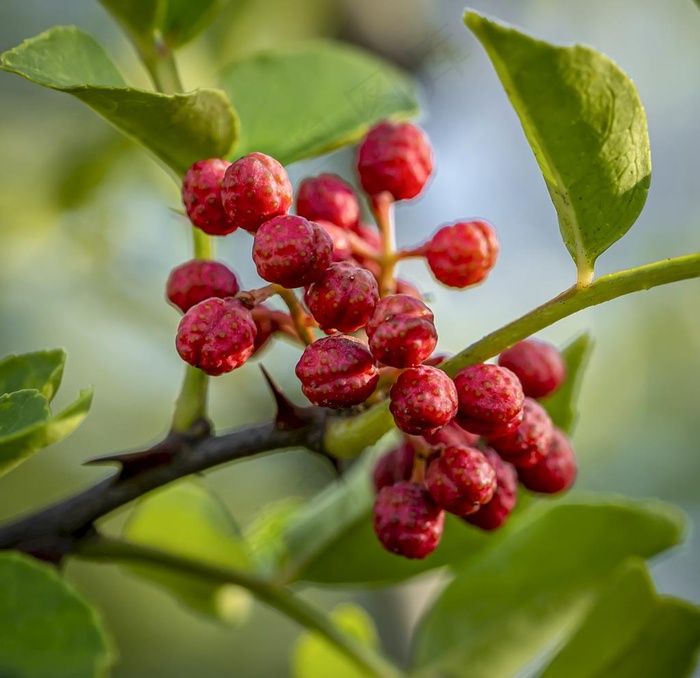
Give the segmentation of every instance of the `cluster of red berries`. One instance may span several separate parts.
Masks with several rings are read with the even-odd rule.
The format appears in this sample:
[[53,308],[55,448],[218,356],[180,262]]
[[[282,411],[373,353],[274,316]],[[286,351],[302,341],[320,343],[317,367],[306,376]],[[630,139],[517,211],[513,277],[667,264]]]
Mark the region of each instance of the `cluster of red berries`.
[[[427,411],[449,421],[438,430],[420,435],[404,435],[403,444],[381,457],[374,470],[374,484],[378,493],[374,507],[374,528],[381,542],[388,550],[409,558],[424,558],[439,545],[446,511],[482,529],[493,530],[503,525],[516,506],[518,481],[529,490],[545,494],[559,493],[569,488],[575,480],[577,469],[574,452],[565,434],[555,426],[537,399],[552,394],[565,380],[565,363],[556,348],[540,341],[526,340],[501,353],[497,365],[479,364],[461,369],[451,381],[444,373],[435,394],[414,388],[404,389],[401,383],[408,370],[401,375],[392,388],[392,410],[397,402],[393,395],[394,388],[402,391],[401,406],[422,403],[423,417]],[[405,432],[409,430],[394,413],[398,427]],[[446,415],[448,399],[451,415]]]
[[[220,375],[241,366],[277,332],[306,346],[295,368],[304,394],[316,406],[338,409],[356,407],[388,396],[397,427],[414,441],[431,448],[428,469],[395,475],[396,484],[382,483],[375,510],[375,527],[384,546],[409,557],[424,557],[438,543],[444,509],[492,527],[504,520],[515,501],[513,464],[520,469],[523,484],[545,487],[540,467],[559,457],[551,422],[536,400],[563,380],[561,361],[544,376],[533,367],[547,361],[548,350],[527,342],[511,349],[511,356],[530,350],[537,353],[515,359],[532,371],[516,369],[505,352],[499,365],[477,365],[465,368],[452,379],[439,368],[441,359],[433,355],[438,340],[433,315],[414,286],[393,276],[395,263],[410,256],[424,258],[438,282],[461,289],[483,282],[495,264],[500,248],[493,226],[482,220],[463,220],[439,228],[427,242],[400,252],[392,250],[391,204],[420,195],[433,170],[432,150],[424,133],[415,125],[385,121],[372,128],[358,148],[357,165],[359,181],[377,221],[377,228],[362,221],[359,197],[351,186],[333,173],[302,180],[296,196],[296,215],[288,213],[293,203],[293,189],[285,170],[273,157],[253,152],[231,163],[217,158],[197,162],[184,175],[182,200],[192,224],[209,235],[224,236],[240,228],[253,235],[252,258],[265,287],[242,292],[235,274],[221,262],[197,259],[175,268],[167,283],[167,298],[184,313],[177,332],[176,348],[186,362],[210,375]],[[262,302],[277,294],[287,303],[289,313],[270,308]],[[476,449],[479,436],[496,451]]]

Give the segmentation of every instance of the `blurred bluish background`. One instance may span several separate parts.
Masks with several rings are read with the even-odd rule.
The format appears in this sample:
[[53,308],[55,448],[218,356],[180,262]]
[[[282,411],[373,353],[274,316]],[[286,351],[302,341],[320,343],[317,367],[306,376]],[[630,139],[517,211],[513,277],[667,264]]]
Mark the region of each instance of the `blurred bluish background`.
[[[85,459],[118,450],[140,447],[165,433],[183,368],[172,343],[179,315],[162,301],[168,270],[189,257],[189,236],[183,220],[169,208],[179,208],[177,188],[152,160],[72,97],[36,87],[13,75],[0,74],[0,355],[58,346],[68,349],[69,359],[58,405],[69,402],[78,389],[93,383],[97,391],[90,418],[69,440],[40,454],[0,481],[0,519],[49,501],[94,481],[105,472],[80,466]],[[420,83],[424,125],[435,147],[437,172],[423,197],[397,210],[399,245],[417,243],[442,224],[464,217],[485,217],[497,227],[502,243],[501,260],[486,284],[464,294],[437,288],[420,262],[406,263],[401,272],[431,296],[443,351],[455,351],[571,285],[576,271],[559,237],[554,210],[517,119],[484,52],[461,23],[463,3],[450,0],[231,0],[217,22],[179,57],[186,87],[216,83],[216,67],[247,51],[320,34],[356,42],[412,71]],[[587,330],[597,341],[580,402],[582,417],[574,440],[581,459],[580,488],[663,498],[681,506],[695,524],[700,523],[700,283],[696,280],[637,294],[568,318],[540,336],[560,344]],[[473,0],[472,6],[556,43],[585,42],[612,57],[634,80],[647,109],[654,173],[646,209],[630,233],[599,260],[598,275],[700,249],[700,140],[696,129],[700,104],[700,13],[691,0],[569,0]],[[68,575],[102,610],[121,650],[117,678],[286,675],[287,655],[298,628],[259,605],[246,626],[232,631],[190,615],[164,594],[107,566],[71,564]],[[207,477],[240,522],[247,523],[266,503],[283,496],[310,497],[332,477],[327,465],[301,450],[234,465]],[[0,51],[53,25],[75,23],[103,41],[134,85],[149,86],[130,46],[102,8],[91,0],[3,0],[0,10]],[[215,381],[212,398],[214,420],[220,429],[265,418],[273,411],[255,363]],[[652,568],[661,591],[700,601],[700,545],[692,531],[688,543]],[[418,599],[393,590],[376,595],[314,590],[311,598],[326,606],[353,596],[402,628],[414,617]],[[236,233],[219,244],[219,256],[235,267],[247,288],[257,286],[247,233]],[[266,365],[292,394],[299,394],[292,375],[297,351],[283,343],[262,357]],[[342,152],[289,168],[293,180],[321,171],[352,173],[352,153]],[[405,652],[401,632],[383,629],[392,651]],[[117,528],[125,512],[110,521]]]

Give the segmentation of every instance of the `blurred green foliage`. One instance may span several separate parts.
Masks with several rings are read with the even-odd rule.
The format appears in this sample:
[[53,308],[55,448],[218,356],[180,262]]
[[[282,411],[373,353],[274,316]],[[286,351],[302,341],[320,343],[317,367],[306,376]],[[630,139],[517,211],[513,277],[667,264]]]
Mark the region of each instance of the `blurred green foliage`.
[[[165,432],[182,369],[172,344],[178,315],[163,302],[163,285],[170,268],[190,256],[186,224],[173,210],[180,209],[176,185],[143,153],[121,138],[80,103],[2,74],[0,86],[4,114],[0,122],[0,355],[64,345],[70,357],[57,409],[84,384],[95,384],[96,394],[91,415],[76,434],[47,453],[40,453],[0,482],[0,518],[48,502],[101,477],[102,471],[80,467],[81,462],[98,454],[143,446]],[[584,312],[551,329],[545,338],[561,343],[588,329],[597,343],[582,389],[576,445],[581,457],[580,487],[668,499],[681,504],[696,522],[700,519],[697,417],[700,404],[700,284],[696,281],[643,294]],[[493,280],[464,298],[443,290],[433,293],[443,349],[455,350],[536,303],[572,282],[553,262],[567,259],[558,239],[537,169],[517,143],[499,147],[497,141],[515,121],[493,115],[494,141],[488,156],[450,157],[465,120],[481,129],[468,112],[506,110],[502,93],[478,87],[487,64],[475,56],[461,63],[455,80],[432,75],[428,114],[450,122],[448,131],[434,128],[439,171],[428,198],[398,214],[406,220],[405,244],[425,236],[446,209],[489,215],[510,208],[503,223],[504,260]],[[565,6],[551,1],[484,2],[473,5],[561,40],[563,35],[624,56],[624,69],[637,81],[649,117],[655,176],[647,209],[626,242],[625,253],[600,262],[607,271],[698,248],[699,211],[691,182],[697,149],[692,131],[700,94],[687,86],[685,68],[700,58],[697,9],[689,2],[667,7],[651,1],[617,3],[614,10],[602,0]],[[163,592],[113,567],[72,563],[67,570],[71,581],[102,609],[121,652],[116,678],[285,675],[290,648],[299,628],[260,605],[249,623],[233,631],[191,614]],[[222,16],[182,53],[182,74],[187,86],[216,84],[210,59],[220,66],[253,49],[343,32],[344,13],[330,0],[237,0],[226,3]],[[293,451],[231,466],[205,478],[244,527],[267,505],[283,497],[310,498],[333,477],[329,465],[305,452]],[[148,86],[130,46],[97,3],[8,2],[1,8],[0,47],[4,50],[56,23],[74,22],[104,40],[131,84]],[[213,416],[220,429],[263,419],[273,411],[254,363],[213,384]],[[664,590],[700,601],[700,548],[693,540],[685,553],[652,570]],[[386,603],[360,594],[361,602],[378,614],[385,642],[400,652],[409,614],[389,616]],[[284,344],[261,358],[295,398],[299,395],[290,366],[296,361],[294,349]],[[235,265],[247,285],[255,286],[254,269],[239,255],[251,246],[243,233],[237,233],[220,246],[221,256]],[[472,203],[457,202],[445,183],[450,172],[469,177]],[[459,25],[462,4],[446,0],[429,30],[441,29],[440,20]],[[296,175],[344,166],[343,155],[292,169]],[[528,219],[536,229],[550,228],[551,241],[519,235],[515,227]],[[311,599],[329,607],[349,594],[318,589],[309,591]],[[417,45],[400,41],[407,13],[395,17],[391,39],[409,51]],[[656,66],[649,66],[646,33],[651,27],[657,43]],[[434,289],[426,274],[406,268],[426,291]],[[119,531],[129,511],[109,519],[107,529]],[[470,110],[457,99],[457,84],[470,95]],[[510,167],[524,168],[522,176],[504,185]],[[496,163],[500,184],[489,183],[489,163]],[[465,35],[462,49],[476,51]]]

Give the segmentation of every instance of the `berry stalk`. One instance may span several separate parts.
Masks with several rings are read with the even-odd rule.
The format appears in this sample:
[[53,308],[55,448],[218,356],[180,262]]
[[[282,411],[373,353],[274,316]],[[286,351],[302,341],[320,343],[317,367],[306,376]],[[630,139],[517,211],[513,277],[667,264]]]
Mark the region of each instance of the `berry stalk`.
[[277,293],[287,306],[298,335],[307,346],[313,343],[315,339],[312,328],[308,323],[309,318],[302,307],[293,291],[278,285],[274,285]]
[[373,211],[380,234],[382,251],[378,261],[380,268],[380,273],[378,278],[380,297],[396,293],[396,285],[394,270],[397,259],[395,251],[393,210],[394,198],[389,192],[385,191],[372,197],[371,202]]

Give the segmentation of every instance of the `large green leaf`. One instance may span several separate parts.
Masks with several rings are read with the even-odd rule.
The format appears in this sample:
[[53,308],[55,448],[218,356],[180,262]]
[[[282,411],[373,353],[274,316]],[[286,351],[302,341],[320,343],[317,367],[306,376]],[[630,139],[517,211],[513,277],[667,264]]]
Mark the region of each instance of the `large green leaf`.
[[52,416],[47,398],[36,389],[27,389],[0,396],[0,477],[37,451],[63,439],[69,435],[80,425],[87,415],[92,401],[92,387],[80,392],[78,398],[57,415]]
[[700,608],[672,598],[658,596],[642,562],[634,561],[625,565],[602,594],[574,634],[549,665],[540,678],[646,678],[691,676],[700,646]]
[[596,258],[625,234],[636,220],[646,200],[651,174],[650,150],[645,113],[634,84],[609,58],[590,48],[582,46],[560,47],[535,39],[512,28],[500,25],[474,12],[466,12],[465,22],[485,48],[517,113],[541,170],[558,215],[563,240],[577,266],[580,282],[585,283],[590,280]]
[[567,371],[565,383],[552,395],[540,401],[548,412],[555,425],[570,435],[572,434],[578,419],[577,403],[584,372],[590,358],[594,343],[589,333],[584,333],[572,341],[561,351],[566,364]]
[[172,47],[177,47],[188,42],[198,35],[214,18],[221,5],[220,0],[165,0],[99,0],[103,5],[121,22],[143,52],[147,53],[152,50],[157,40],[163,40]]
[[66,356],[64,349],[55,349],[19,355],[9,355],[0,361],[0,394],[4,394],[25,389],[34,389],[39,391],[48,401],[52,400],[61,382]]
[[[137,505],[125,528],[125,535],[129,540],[212,565],[247,570],[251,569],[251,562],[246,545],[240,536],[237,526],[220,500],[200,483],[194,480],[185,480],[150,494]],[[191,576],[176,574],[163,568],[141,565],[129,567],[132,572],[163,587],[190,608],[230,624],[243,622],[247,617],[251,602],[248,592],[238,586],[213,583]]]
[[423,621],[416,639],[416,664],[421,668],[420,675],[456,678],[499,678],[514,675],[546,647],[553,638],[575,626],[586,612],[601,585],[614,569],[631,556],[648,558],[678,543],[683,535],[683,515],[673,507],[654,501],[636,501],[620,498],[577,499],[571,496],[562,502],[541,501],[530,510],[520,529],[493,541],[489,549],[456,570],[456,577],[437,600]]
[[240,117],[241,123],[240,144],[236,150],[238,156],[257,150],[271,155],[284,164],[315,156],[354,142],[364,135],[368,128],[383,118],[413,116],[418,112],[413,86],[406,76],[387,63],[349,46],[330,42],[312,42],[296,47],[258,53],[229,65],[222,73],[224,86]]
[[4,678],[104,678],[114,659],[113,645],[97,613],[52,567],[15,552],[2,552],[0,556],[0,675]]
[[[307,631],[299,639],[294,649],[292,665],[292,677],[297,678],[366,678],[367,673],[359,668],[340,652],[323,637],[316,633]],[[330,618],[342,631],[374,649],[378,648],[378,637],[372,619],[361,607],[347,603],[338,606],[331,613]]]
[[182,175],[192,163],[203,158],[224,156],[229,153],[236,137],[237,119],[224,93],[219,90],[202,88],[189,93],[168,95],[127,87],[117,68],[103,49],[91,36],[74,27],[55,27],[0,55],[0,68],[17,74],[40,85],[74,95],[96,111],[123,133],[147,148],[176,172]]

